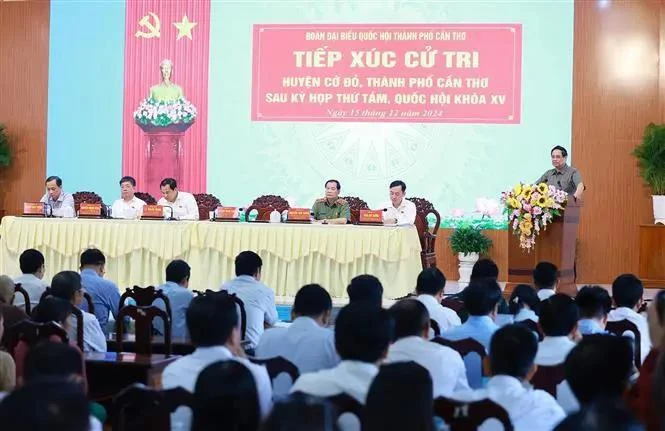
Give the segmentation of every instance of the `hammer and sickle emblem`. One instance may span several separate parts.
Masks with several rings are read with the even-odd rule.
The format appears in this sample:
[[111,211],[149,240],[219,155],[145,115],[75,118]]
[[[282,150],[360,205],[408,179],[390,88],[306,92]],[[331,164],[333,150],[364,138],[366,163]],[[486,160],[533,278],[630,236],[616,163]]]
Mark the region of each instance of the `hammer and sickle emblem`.
[[[140,30],[135,33],[135,37],[150,38],[160,37],[160,19],[156,14],[152,12],[148,12],[148,15],[143,16],[140,20],[138,24],[142,27],[146,28],[149,31],[145,32]],[[150,19],[152,16],[152,20]]]

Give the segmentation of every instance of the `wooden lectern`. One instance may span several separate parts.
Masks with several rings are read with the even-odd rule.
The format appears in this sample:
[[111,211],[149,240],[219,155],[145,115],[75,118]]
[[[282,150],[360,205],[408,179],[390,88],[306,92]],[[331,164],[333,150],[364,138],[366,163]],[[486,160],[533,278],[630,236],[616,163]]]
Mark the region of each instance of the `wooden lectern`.
[[556,265],[559,270],[559,279],[558,292],[574,296],[577,292],[575,269],[576,245],[580,212],[582,204],[576,201],[573,196],[569,195],[568,201],[562,215],[548,225],[546,230],[542,230],[536,238],[536,246],[529,252],[520,248],[519,236],[514,234],[511,225],[509,229],[508,250],[508,283],[503,295],[508,295],[516,285],[522,283],[533,284],[532,272],[538,262],[548,261]]

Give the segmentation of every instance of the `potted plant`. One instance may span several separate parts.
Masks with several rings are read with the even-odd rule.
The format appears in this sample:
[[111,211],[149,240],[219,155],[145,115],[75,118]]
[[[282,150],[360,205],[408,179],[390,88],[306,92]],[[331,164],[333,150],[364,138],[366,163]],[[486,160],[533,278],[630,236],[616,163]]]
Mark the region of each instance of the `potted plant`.
[[665,224],[665,125],[650,123],[646,128],[641,144],[634,149],[632,154],[637,158],[640,175],[643,179],[650,187],[652,191],[653,209],[655,223]]
[[9,140],[7,135],[5,131],[5,126],[2,124],[0,124],[0,166],[5,167],[9,165],[11,160],[11,154],[9,146]]
[[450,244],[452,251],[458,255],[459,265],[459,288],[462,289],[468,285],[473,266],[479,258],[481,254],[486,255],[492,243],[491,239],[484,235],[479,227],[468,225],[466,226],[461,226],[455,229],[449,239]]

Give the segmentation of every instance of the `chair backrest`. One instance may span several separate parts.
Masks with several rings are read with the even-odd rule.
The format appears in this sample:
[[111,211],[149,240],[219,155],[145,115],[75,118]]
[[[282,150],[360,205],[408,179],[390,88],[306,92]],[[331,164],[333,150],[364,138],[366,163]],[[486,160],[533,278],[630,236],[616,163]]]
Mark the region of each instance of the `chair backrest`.
[[276,195],[262,195],[264,196],[257,197],[245,211],[247,221],[250,221],[249,215],[252,210],[257,210],[258,214],[255,221],[269,221],[270,214],[273,210],[277,210],[280,213],[290,208],[289,204],[283,197]]
[[351,216],[351,224],[357,224],[359,220],[359,214],[360,210],[365,210],[370,208],[367,203],[362,199],[358,197],[350,196],[340,198],[346,201],[349,205]]
[[124,317],[129,316],[135,320],[135,349],[137,354],[143,354],[150,355],[152,352],[152,322],[155,317],[161,318],[164,323],[164,351],[166,355],[171,355],[172,350],[171,327],[171,317],[167,312],[156,306],[152,305],[147,306],[125,305],[119,310],[116,322],[116,340],[118,352],[122,352],[124,325]]
[[632,322],[626,319],[618,321],[608,321],[605,328],[608,332],[622,337],[625,332],[631,332],[634,337],[634,354],[635,366],[639,369],[641,366],[641,335],[637,326]]
[[435,319],[430,319],[430,326],[435,336],[436,337],[440,336],[441,332],[440,328],[438,324]]
[[241,339],[244,340],[246,339],[247,322],[247,318],[246,311],[244,303],[235,293],[231,294],[227,291],[223,290],[216,292],[208,289],[205,294],[210,294],[225,295],[231,297],[238,307],[239,308],[241,324]]
[[[440,227],[441,218],[440,215],[431,202],[423,198],[415,197],[406,198],[415,204],[417,213],[415,223],[419,233],[423,252],[434,252],[436,236]],[[427,217],[430,213],[435,216],[436,220],[435,224],[431,230],[428,225]]]
[[143,201],[147,204],[149,205],[153,205],[157,204],[157,200],[151,195],[149,193],[143,192],[135,192],[134,196]]
[[26,314],[30,315],[31,311],[31,305],[29,295],[26,290],[22,287],[21,283],[16,283],[14,286],[15,295],[18,294],[22,295],[24,299],[25,309]]
[[88,292],[84,292],[83,295],[85,301],[86,301],[88,313],[93,314],[95,314],[95,309],[93,301],[91,296]]
[[449,308],[456,312],[459,316],[459,313],[465,309],[464,303],[461,301],[454,298],[443,298],[441,301],[441,305],[445,307]]
[[544,335],[541,329],[539,324],[534,321],[530,319],[527,319],[522,321],[516,322],[518,324],[524,326],[530,330],[538,335],[538,337],[539,341],[543,341]]
[[193,195],[197,203],[199,210],[199,220],[209,220],[209,211],[214,211],[217,207],[221,205],[220,200],[215,196],[211,194],[205,193],[197,193]]
[[47,340],[55,334],[65,343],[69,343],[68,335],[66,331],[62,326],[55,322],[40,323],[29,320],[24,320],[6,329],[7,339],[7,349],[13,357],[16,346],[20,341],[24,341],[29,345],[33,345],[41,341]]
[[278,356],[273,358],[263,359],[250,358],[250,361],[256,364],[263,365],[266,367],[269,376],[272,382],[274,382],[275,378],[281,374],[284,373],[288,374],[293,382],[297,380],[300,374],[296,365],[282,356]]
[[76,331],[76,342],[78,347],[83,351],[84,345],[84,326],[83,313],[77,306],[71,305],[72,314],[76,320],[77,324]]
[[557,386],[565,380],[565,372],[564,363],[552,366],[539,366],[531,381],[532,386],[536,389],[540,389],[546,391],[556,398],[557,396]]
[[113,420],[112,430],[117,431],[152,430],[170,430],[170,414],[181,406],[193,407],[193,394],[181,387],[164,390],[156,390],[140,384],[133,384],[123,390],[114,397],[110,416]]
[[163,293],[161,289],[157,289],[153,286],[141,287],[136,285],[132,288],[127,288],[121,296],[118,307],[119,311],[125,305],[125,301],[130,298],[134,300],[136,306],[152,306],[155,300],[160,299],[164,302],[166,311],[170,319],[172,315],[169,298]]
[[458,401],[443,397],[439,397],[434,400],[433,410],[435,415],[443,419],[450,428],[451,431],[475,431],[486,421],[490,419],[495,419],[501,423],[505,431],[513,431],[513,426],[506,410],[499,405],[489,399],[485,399],[471,402]]
[[447,347],[449,347],[458,352],[463,359],[466,356],[471,353],[475,353],[479,355],[482,360],[487,354],[484,346],[474,339],[472,338],[467,338],[459,340],[449,340],[441,337],[437,337],[431,340],[431,341]]
[[73,194],[73,198],[75,205],[75,210],[78,211],[81,203],[97,204],[97,203],[102,205],[101,211],[100,215],[104,215],[105,213],[104,203],[102,199],[99,195],[94,192],[86,191],[78,191]]

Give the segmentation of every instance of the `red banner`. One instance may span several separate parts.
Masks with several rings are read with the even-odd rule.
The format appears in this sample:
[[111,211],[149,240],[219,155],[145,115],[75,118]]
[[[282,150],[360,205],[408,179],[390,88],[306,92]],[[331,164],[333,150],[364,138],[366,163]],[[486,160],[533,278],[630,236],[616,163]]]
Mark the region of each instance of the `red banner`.
[[[206,168],[209,52],[210,14],[210,0],[133,0],[126,3],[126,22],[124,88],[122,174],[135,176],[138,189],[158,197],[160,190],[154,179],[159,177],[160,172],[173,172],[172,166],[151,166],[150,140],[147,135],[135,122],[134,114],[142,101],[152,93],[151,88],[163,84],[163,75],[160,65],[165,58],[171,61],[170,83],[162,86],[161,94],[172,97],[179,86],[184,97],[192,103],[197,110],[195,122],[182,135],[173,139],[175,154],[171,158],[162,154],[162,163],[173,163],[176,158],[181,178],[176,178],[180,190],[195,192],[204,192],[206,187]],[[155,178],[148,181],[148,174]]]
[[330,121],[480,123],[520,123],[522,27],[518,24],[413,24],[295,25],[254,25],[252,119],[256,121]]

